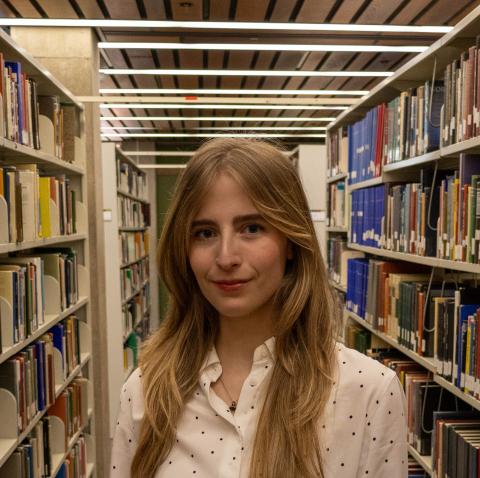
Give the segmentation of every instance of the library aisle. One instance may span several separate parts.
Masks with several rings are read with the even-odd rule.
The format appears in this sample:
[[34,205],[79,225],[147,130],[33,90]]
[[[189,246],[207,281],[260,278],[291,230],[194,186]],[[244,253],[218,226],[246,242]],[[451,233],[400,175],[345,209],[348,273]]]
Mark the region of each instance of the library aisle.
[[[129,377],[136,379],[142,347],[168,313],[167,291],[157,274],[157,243],[177,179],[196,150],[208,139],[220,137],[257,138],[278,144],[299,173],[327,271],[329,285],[338,306],[339,341],[394,370],[405,393],[408,453],[408,477],[469,478],[480,474],[480,1],[268,0],[0,0],[0,421],[0,478],[101,478],[111,476],[110,458],[122,392]],[[232,478],[249,476],[232,471]]]

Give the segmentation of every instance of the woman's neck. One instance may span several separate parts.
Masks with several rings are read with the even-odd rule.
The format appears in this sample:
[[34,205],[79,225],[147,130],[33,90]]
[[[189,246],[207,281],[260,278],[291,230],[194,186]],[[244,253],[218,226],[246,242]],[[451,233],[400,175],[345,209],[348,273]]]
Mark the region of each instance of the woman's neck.
[[223,368],[224,372],[243,373],[249,373],[251,368],[255,349],[273,335],[273,322],[270,314],[261,318],[254,316],[249,316],[240,318],[224,317],[220,317],[220,323],[219,332],[215,344],[217,353]]

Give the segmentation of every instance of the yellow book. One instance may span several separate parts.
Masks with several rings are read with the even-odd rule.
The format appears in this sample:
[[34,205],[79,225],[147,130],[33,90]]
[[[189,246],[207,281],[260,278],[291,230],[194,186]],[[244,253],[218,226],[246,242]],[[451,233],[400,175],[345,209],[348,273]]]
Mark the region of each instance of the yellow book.
[[51,222],[50,199],[50,177],[40,177],[39,180],[40,211],[41,235],[44,238],[51,237]]

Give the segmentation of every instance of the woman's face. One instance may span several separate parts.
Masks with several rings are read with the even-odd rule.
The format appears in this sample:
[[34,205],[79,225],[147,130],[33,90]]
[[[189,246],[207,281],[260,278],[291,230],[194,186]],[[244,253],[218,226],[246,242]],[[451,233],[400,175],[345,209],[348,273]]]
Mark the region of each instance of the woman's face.
[[205,297],[219,313],[221,317],[238,318],[269,313],[273,297],[280,285],[284,274],[287,257],[290,253],[286,237],[263,219],[242,187],[230,175],[220,174],[217,180],[205,196],[198,213],[195,217],[192,225],[189,256],[190,264],[201,290]]

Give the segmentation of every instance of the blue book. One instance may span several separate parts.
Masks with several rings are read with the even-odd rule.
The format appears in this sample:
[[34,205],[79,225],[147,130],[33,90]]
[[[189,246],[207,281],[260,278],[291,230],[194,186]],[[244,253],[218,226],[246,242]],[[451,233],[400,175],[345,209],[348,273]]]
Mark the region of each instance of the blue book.
[[55,348],[61,352],[62,358],[63,371],[65,374],[65,365],[66,355],[64,349],[64,326],[62,323],[58,323],[48,331],[52,333],[53,339],[53,343]]
[[18,142],[23,145],[23,131],[24,127],[23,120],[23,113],[24,109],[23,98],[23,83],[22,76],[21,63],[17,62],[9,62],[5,61],[5,67],[8,67],[15,74],[16,78],[17,93],[18,111]]

